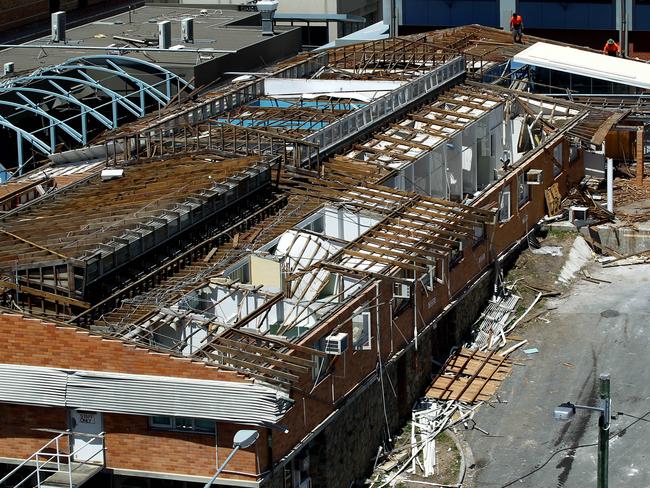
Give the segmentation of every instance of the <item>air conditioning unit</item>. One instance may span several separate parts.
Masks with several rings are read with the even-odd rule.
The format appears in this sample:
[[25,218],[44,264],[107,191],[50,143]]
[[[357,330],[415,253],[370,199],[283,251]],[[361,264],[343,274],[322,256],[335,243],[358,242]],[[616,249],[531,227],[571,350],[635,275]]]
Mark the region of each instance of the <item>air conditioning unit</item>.
[[531,169],[526,172],[526,183],[529,185],[541,185],[543,182],[543,174],[542,170],[538,169]]
[[51,41],[56,43],[61,42],[66,42],[66,11],[58,11],[51,14]]
[[339,355],[346,351],[348,347],[348,333],[338,333],[325,337],[325,352],[328,354]]
[[162,21],[158,23],[158,49],[169,49],[171,46],[171,21]]
[[103,181],[107,181],[123,177],[124,175],[124,169],[103,169],[100,174],[102,182]]
[[410,298],[410,285],[402,283],[394,283],[394,298],[406,299]]
[[183,42],[188,43],[194,43],[194,18],[185,18],[181,20],[181,38]]

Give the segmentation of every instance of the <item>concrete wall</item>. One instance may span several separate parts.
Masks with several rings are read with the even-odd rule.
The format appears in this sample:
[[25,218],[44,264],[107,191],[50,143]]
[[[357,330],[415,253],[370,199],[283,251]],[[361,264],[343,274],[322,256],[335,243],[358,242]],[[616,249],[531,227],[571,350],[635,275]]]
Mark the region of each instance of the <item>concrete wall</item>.
[[301,32],[299,28],[289,28],[285,30],[278,30],[278,34],[241,49],[237,53],[224,55],[202,63],[194,68],[195,86],[206,86],[223,76],[223,72],[234,71],[249,71],[272,64],[277,61],[290,57],[298,53],[301,48]]

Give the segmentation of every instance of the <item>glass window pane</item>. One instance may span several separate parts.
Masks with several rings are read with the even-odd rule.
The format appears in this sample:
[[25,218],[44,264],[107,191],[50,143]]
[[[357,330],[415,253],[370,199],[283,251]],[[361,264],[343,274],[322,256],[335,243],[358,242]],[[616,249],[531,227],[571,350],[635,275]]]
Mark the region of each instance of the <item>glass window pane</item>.
[[192,418],[182,417],[175,417],[175,424],[174,428],[181,430],[192,430],[193,428],[193,420]]
[[194,419],[194,424],[196,432],[207,432],[211,433],[215,432],[215,421],[207,419]]
[[153,416],[155,417],[151,417],[150,422],[152,426],[159,427],[166,427],[171,428],[172,424],[172,420],[171,417],[167,416]]

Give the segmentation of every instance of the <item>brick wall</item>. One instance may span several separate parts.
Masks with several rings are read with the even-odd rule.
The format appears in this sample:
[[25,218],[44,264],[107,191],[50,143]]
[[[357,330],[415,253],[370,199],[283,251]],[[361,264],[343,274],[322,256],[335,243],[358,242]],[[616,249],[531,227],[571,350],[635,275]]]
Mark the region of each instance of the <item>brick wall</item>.
[[39,20],[43,20],[49,18],[49,5],[48,0],[0,0],[0,31],[2,31],[28,24]]
[[[217,471],[217,461],[220,465],[232,450],[232,441],[235,431],[245,427],[228,424],[218,423],[216,434],[168,432],[149,428],[148,417],[116,414],[104,414],[104,428],[106,432],[106,461],[108,467],[173,474],[201,476],[211,476]],[[229,463],[223,477],[234,477],[255,480],[259,472],[256,459],[256,451],[265,451],[265,431],[255,445],[246,450],[240,450]],[[218,444],[218,461],[215,448]]]
[[52,408],[18,405],[4,404],[0,403],[0,457],[24,459],[30,456],[47,443],[51,439],[57,434],[36,430],[45,428],[63,430],[67,429],[67,417],[65,408]]
[[[0,319],[0,363],[137,374],[158,375],[213,380],[242,380],[240,375],[210,367],[204,364],[132,346],[121,341],[105,339],[81,329],[55,325],[13,314],[1,314]],[[214,435],[156,431],[149,428],[148,417],[111,414],[104,414],[108,467],[178,474],[211,476],[216,470],[217,459],[215,446],[219,445],[218,459],[222,462],[231,451],[234,432],[245,427],[228,424],[218,424],[216,440]],[[26,458],[55,435],[34,431],[35,428],[67,429],[66,409],[33,407],[0,404],[0,457]],[[228,467],[230,471],[237,471],[240,478],[254,478],[268,463],[265,429],[252,451],[242,451],[235,456]],[[260,461],[256,460],[255,449],[259,449]]]
[[0,344],[5,345],[0,351],[0,363],[39,366],[60,368],[189,378],[210,380],[243,381],[243,377],[233,372],[219,370],[200,362],[156,352],[129,344],[119,340],[106,339],[79,328],[49,324],[37,319],[31,319],[15,314],[0,314]]

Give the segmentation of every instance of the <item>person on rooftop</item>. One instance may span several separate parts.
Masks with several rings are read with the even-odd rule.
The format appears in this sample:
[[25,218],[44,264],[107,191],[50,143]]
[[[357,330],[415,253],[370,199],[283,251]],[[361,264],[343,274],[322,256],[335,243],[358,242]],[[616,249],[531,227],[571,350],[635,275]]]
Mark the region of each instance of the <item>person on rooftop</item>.
[[514,12],[510,21],[510,29],[513,35],[513,41],[515,42],[522,43],[523,21],[522,16]]
[[620,52],[620,47],[614,40],[610,38],[606,43],[603,49],[603,53],[610,56],[618,56]]

